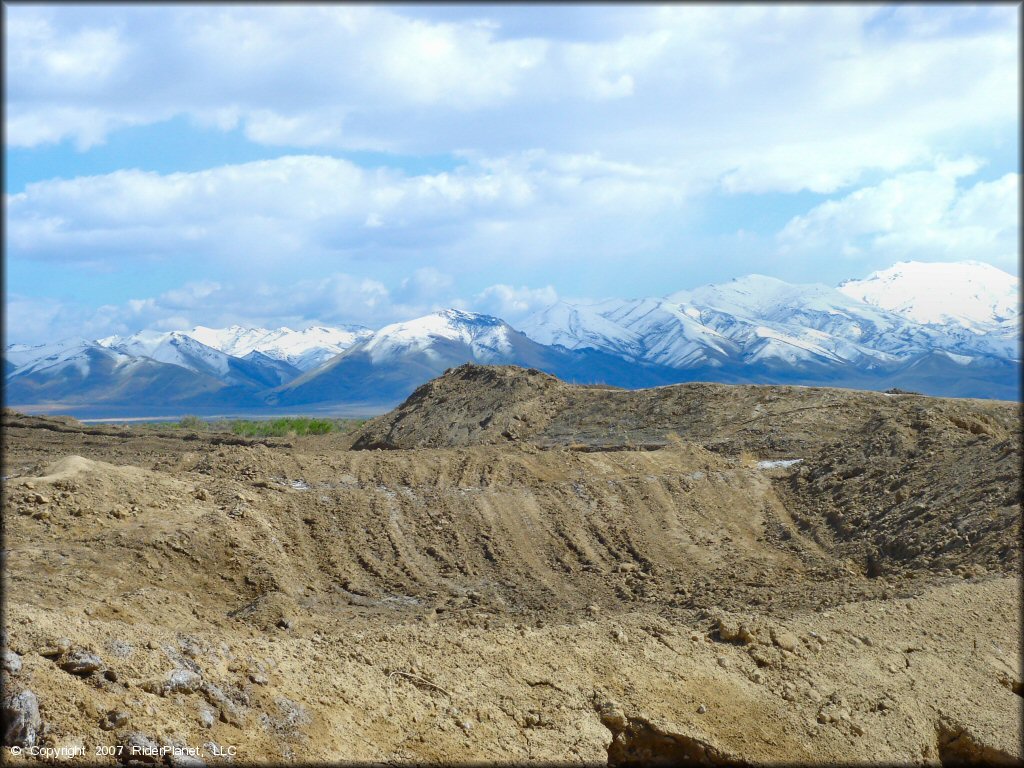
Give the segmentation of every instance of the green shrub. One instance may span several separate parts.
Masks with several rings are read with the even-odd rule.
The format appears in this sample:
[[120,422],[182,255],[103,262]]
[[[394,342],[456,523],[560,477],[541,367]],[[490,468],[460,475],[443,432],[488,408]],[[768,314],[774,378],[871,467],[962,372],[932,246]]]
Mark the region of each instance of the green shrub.
[[202,419],[194,415],[185,415],[179,422],[179,427],[196,431],[204,430],[206,426]]
[[304,417],[284,417],[267,420],[237,420],[232,423],[232,432],[238,435],[250,437],[264,437],[268,436],[279,437],[293,434],[298,436],[326,434],[334,430],[336,425],[333,420]]

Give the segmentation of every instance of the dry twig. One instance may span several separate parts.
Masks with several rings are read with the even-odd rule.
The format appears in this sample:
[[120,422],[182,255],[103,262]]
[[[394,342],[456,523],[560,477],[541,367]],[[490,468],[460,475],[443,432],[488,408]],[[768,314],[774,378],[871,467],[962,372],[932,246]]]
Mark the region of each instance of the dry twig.
[[391,680],[396,676],[401,676],[411,680],[414,684],[417,683],[430,687],[448,696],[450,700],[455,700],[451,693],[435,683],[412,673],[399,670],[397,670],[390,673],[387,678],[388,688],[388,695],[389,703],[391,703]]

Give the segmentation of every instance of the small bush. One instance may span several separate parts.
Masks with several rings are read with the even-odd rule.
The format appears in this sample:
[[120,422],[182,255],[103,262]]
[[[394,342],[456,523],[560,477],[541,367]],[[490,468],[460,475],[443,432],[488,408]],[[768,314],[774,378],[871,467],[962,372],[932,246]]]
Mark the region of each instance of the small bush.
[[186,415],[180,419],[179,424],[181,428],[197,431],[205,430],[205,421],[194,415]]
[[327,434],[335,428],[335,422],[329,419],[320,419],[304,417],[286,417],[260,421],[250,420],[238,420],[232,423],[232,432],[238,435],[250,437],[280,437],[293,434],[298,436]]

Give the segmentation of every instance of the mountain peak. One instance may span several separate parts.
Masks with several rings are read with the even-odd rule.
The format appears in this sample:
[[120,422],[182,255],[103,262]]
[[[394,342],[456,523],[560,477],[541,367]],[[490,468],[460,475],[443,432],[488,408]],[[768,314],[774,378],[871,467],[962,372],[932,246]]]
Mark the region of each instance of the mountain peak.
[[431,314],[433,314],[451,321],[489,325],[495,325],[505,323],[499,318],[489,315],[451,308],[447,308]]
[[1020,279],[989,264],[976,261],[946,262],[906,261],[874,272],[862,280],[847,280],[840,285],[838,290],[849,297],[899,314],[918,323],[933,324],[958,323],[975,331],[1019,316]]
[[370,335],[370,330],[357,326],[332,327],[314,326],[298,331],[285,326],[275,329],[255,328],[233,325],[222,329],[198,326],[184,333],[203,344],[233,356],[243,357],[253,351],[258,351],[267,356],[290,364],[302,370],[310,370]]
[[669,295],[668,300],[683,305],[694,305],[698,307],[709,307],[750,318],[765,318],[777,316],[798,305],[814,304],[819,306],[846,304],[848,300],[831,287],[821,284],[791,284],[777,278],[759,274],[751,274],[726,282],[706,285],[687,291],[682,291]]
[[515,331],[498,317],[450,308],[436,311],[412,320],[386,325],[363,342],[359,347],[370,353],[375,361],[390,357],[399,352],[404,353],[429,350],[438,339],[469,345],[483,360],[492,352],[507,352],[510,348],[509,334]]

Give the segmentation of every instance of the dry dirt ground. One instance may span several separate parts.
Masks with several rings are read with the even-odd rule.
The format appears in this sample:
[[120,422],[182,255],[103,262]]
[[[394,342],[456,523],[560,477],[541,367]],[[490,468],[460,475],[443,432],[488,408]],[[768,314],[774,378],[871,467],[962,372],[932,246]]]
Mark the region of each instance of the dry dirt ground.
[[810,388],[691,384],[637,392],[568,386],[534,370],[462,366],[418,390],[401,408],[366,425],[359,434],[259,440],[138,427],[90,427],[71,420],[4,413],[5,760],[36,764],[31,747],[48,754],[86,752],[70,762],[168,764],[331,763],[795,764],[1021,764],[1022,749],[1020,405]]

